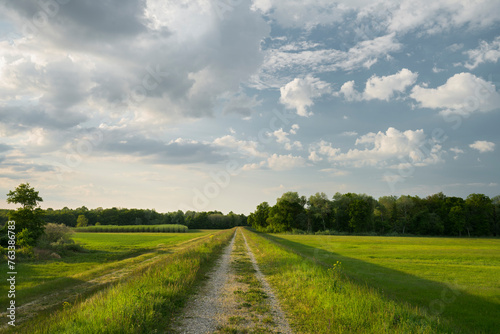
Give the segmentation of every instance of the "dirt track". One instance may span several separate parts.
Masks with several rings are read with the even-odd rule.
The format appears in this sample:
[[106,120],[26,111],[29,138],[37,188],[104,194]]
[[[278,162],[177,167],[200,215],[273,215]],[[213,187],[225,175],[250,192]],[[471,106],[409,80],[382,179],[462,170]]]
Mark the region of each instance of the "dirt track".
[[174,330],[183,334],[222,333],[233,332],[250,333],[254,332],[263,333],[292,333],[287,321],[269,285],[260,270],[242,231],[238,227],[231,242],[224,251],[221,257],[210,274],[206,283],[200,290],[188,303]]

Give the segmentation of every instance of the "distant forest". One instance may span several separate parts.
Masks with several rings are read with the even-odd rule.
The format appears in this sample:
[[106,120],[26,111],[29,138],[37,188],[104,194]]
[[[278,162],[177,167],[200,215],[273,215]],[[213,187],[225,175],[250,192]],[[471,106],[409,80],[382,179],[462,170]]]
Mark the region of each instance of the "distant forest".
[[465,199],[458,197],[448,197],[441,193],[435,194],[424,198],[406,195],[398,197],[394,196],[384,196],[376,200],[372,197],[364,194],[348,193],[344,194],[336,193],[331,200],[323,193],[318,193],[307,198],[295,192],[287,192],[277,199],[277,203],[271,207],[266,201],[258,205],[256,211],[250,214],[248,218],[248,223],[258,230],[266,232],[284,232],[330,234],[350,233],[355,234],[457,236],[500,236],[500,195],[492,198],[482,194],[471,194]]
[[[383,196],[377,200],[370,196],[363,194],[348,193],[344,194],[337,193],[330,199],[323,193],[318,193],[307,198],[295,192],[286,192],[279,198],[273,207],[266,202],[259,204],[254,212],[247,217],[243,214],[230,213],[225,215],[218,211],[203,212],[181,211],[162,213],[147,209],[103,208],[89,209],[84,206],[76,209],[63,208],[58,210],[46,209],[43,218],[48,223],[56,223],[76,227],[79,216],[84,216],[86,225],[143,225],[176,224],[186,225],[190,229],[224,229],[239,226],[250,225],[260,231],[329,234],[407,235],[454,236],[500,236],[500,195],[492,198],[482,194],[471,194],[465,199],[458,197],[449,197],[441,193],[421,198],[417,196]],[[0,209],[0,225],[4,225],[8,220],[9,210]]]
[[[147,225],[170,224],[178,224],[185,225],[190,229],[224,229],[247,224],[247,217],[242,214],[235,214],[232,212],[226,215],[218,211],[203,212],[181,211],[166,213],[159,213],[154,210],[142,209],[109,208],[105,209],[101,208],[90,209],[83,206],[76,209],[63,208],[59,210],[55,210],[50,208],[44,211],[43,219],[48,223],[53,223],[62,224],[72,227],[76,227],[78,218],[82,215],[86,218],[86,224],[90,225]],[[8,220],[8,214],[10,210],[1,209],[0,212],[0,225],[5,224]]]

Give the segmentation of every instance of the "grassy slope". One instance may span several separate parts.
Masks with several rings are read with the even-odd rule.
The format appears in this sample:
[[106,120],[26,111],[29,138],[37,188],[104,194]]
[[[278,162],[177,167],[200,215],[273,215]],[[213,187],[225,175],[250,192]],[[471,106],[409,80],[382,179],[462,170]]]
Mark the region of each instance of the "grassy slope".
[[[17,290],[16,297],[16,304],[21,305],[43,294],[81,283],[102,274],[149,259],[160,253],[168,251],[172,246],[218,231],[212,230],[205,230],[192,233],[101,233],[74,233],[73,238],[77,243],[81,243],[90,252],[86,253],[78,253],[66,256],[61,259],[57,259],[42,261],[30,261],[26,260],[16,263],[16,268],[18,272],[16,286]],[[0,305],[5,305],[7,300],[6,285],[1,285],[0,290]],[[6,278],[6,272],[1,272],[0,278],[3,282]]]
[[37,327],[35,328],[27,324],[21,328],[17,328],[16,332],[25,333],[155,333],[168,327],[174,315],[183,305],[187,297],[193,290],[194,285],[202,279],[224,246],[229,242],[234,230],[227,230],[215,234],[207,238],[203,238],[192,243],[187,247],[172,254],[166,254],[153,262],[146,267],[136,270],[126,282],[119,283],[88,298],[82,302],[71,305],[67,305],[60,311],[47,318],[36,319]]
[[345,274],[359,282],[384,293],[383,295],[397,302],[405,302],[425,310],[429,314],[441,317],[465,332],[482,332],[493,333],[498,330],[500,315],[500,239],[412,238],[376,237],[330,236],[308,236],[274,235],[271,239],[293,248],[301,253],[318,259],[331,265],[341,260]]

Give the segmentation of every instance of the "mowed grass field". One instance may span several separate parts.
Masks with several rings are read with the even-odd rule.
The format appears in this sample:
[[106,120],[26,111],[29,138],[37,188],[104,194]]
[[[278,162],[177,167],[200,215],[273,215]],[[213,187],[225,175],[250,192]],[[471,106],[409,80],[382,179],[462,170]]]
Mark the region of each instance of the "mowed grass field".
[[[162,254],[174,252],[190,241],[218,232],[217,230],[199,230],[194,232],[182,233],[73,233],[72,239],[83,246],[86,252],[64,255],[61,259],[35,260],[24,259],[16,261],[17,276],[16,287],[16,303],[21,306],[32,300],[49,293],[80,284],[106,274],[123,269],[130,268],[156,256]],[[4,305],[8,301],[6,286],[2,284],[0,294],[0,304]],[[6,272],[2,272],[0,277],[4,282],[6,279]]]
[[[123,242],[128,240],[132,249],[162,249],[157,256],[132,269],[125,278],[117,281],[93,294],[71,302],[65,302],[61,306],[42,314],[13,328],[4,328],[8,332],[32,334],[75,333],[89,334],[98,333],[161,333],[167,331],[177,313],[213,264],[234,233],[234,229],[221,231],[202,231],[193,234],[191,239],[184,243],[174,235],[169,234],[162,239],[155,239],[148,235],[140,234],[135,235],[136,239],[123,239],[123,236],[115,236]],[[116,250],[126,250],[128,245],[117,242],[108,242],[104,239],[95,238],[95,234],[76,237],[87,240],[89,246],[102,247],[105,243],[109,252]],[[176,244],[171,248],[160,246],[159,242]],[[113,241],[114,235],[107,233],[107,238]]]
[[[352,284],[370,289],[383,298],[399,304],[415,308],[428,319],[437,321],[433,324],[445,324],[443,331],[471,333],[498,333],[500,326],[500,239],[492,239],[381,237],[285,235],[260,235],[276,244],[285,246],[285,249],[299,254],[304,257],[317,260],[318,265],[335,266],[339,260],[343,273]],[[346,308],[353,307],[347,304]]]

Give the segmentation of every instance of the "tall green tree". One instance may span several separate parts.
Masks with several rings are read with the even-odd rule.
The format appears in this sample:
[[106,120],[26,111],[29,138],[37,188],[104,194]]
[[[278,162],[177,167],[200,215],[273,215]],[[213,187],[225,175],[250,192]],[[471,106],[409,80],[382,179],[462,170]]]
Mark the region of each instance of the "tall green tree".
[[466,228],[470,236],[471,233],[478,236],[491,234],[491,220],[493,212],[493,205],[491,199],[487,196],[483,194],[470,194],[465,201],[466,212],[467,216]]
[[248,222],[251,226],[260,231],[264,231],[267,228],[268,224],[267,220],[269,216],[270,208],[269,204],[267,202],[263,202],[257,206],[256,211],[252,213],[248,216]]
[[86,215],[79,215],[77,219],[77,223],[76,227],[84,227],[88,226],[88,219],[84,216]]
[[19,204],[22,206],[15,211],[11,211],[9,218],[16,222],[16,231],[18,238],[18,244],[21,246],[31,246],[35,245],[38,239],[44,232],[45,221],[43,219],[43,211],[38,204],[44,200],[39,196],[39,192],[37,191],[27,183],[22,183],[14,190],[10,191],[7,195],[7,203]]
[[282,195],[282,197],[278,198],[276,205],[271,208],[267,221],[270,229],[274,232],[279,232],[290,231],[292,228],[303,229],[307,228],[307,215],[304,207],[307,201],[304,196],[299,197],[298,192],[287,192]]
[[330,201],[325,193],[321,192],[310,196],[307,203],[308,205],[308,231],[316,230],[316,226],[318,222],[323,229],[323,230],[327,230],[327,225],[329,225],[329,219],[332,212],[332,206]]

